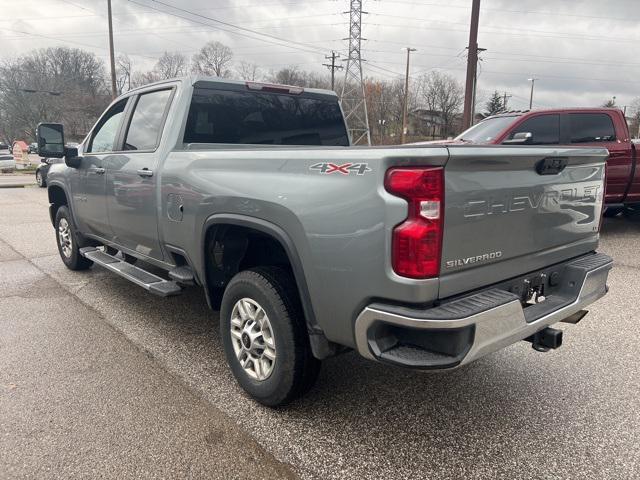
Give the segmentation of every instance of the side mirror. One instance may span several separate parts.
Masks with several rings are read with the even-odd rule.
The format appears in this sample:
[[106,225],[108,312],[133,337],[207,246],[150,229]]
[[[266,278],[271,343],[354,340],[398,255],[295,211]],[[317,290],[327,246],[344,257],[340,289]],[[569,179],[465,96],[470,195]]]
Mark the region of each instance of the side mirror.
[[41,123],[37,125],[36,133],[38,148],[38,154],[43,157],[48,157],[61,158],[65,155],[63,126],[61,124],[51,123]]
[[65,147],[65,163],[68,167],[75,168],[80,168],[82,159],[78,154],[78,148],[74,147]]
[[533,136],[531,132],[518,132],[513,135],[513,137],[502,142],[504,144],[524,144],[531,143],[533,139]]

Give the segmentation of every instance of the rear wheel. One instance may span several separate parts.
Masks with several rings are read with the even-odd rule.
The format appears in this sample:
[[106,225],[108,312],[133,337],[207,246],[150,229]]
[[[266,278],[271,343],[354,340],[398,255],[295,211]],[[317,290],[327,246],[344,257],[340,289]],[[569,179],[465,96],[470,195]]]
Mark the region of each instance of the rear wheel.
[[630,204],[625,207],[623,213],[625,217],[631,219],[635,219],[633,220],[640,218],[640,204]]
[[71,270],[84,270],[89,268],[93,263],[80,254],[79,249],[86,246],[74,228],[68,207],[63,205],[57,209],[55,222],[56,236],[59,253],[64,264]]
[[612,218],[617,216],[624,211],[624,207],[607,207],[603,215],[608,218]]
[[283,405],[302,395],[314,384],[319,372],[320,362],[312,355],[299,298],[292,277],[286,270],[276,267],[261,267],[241,272],[233,277],[224,292],[220,314],[220,329],[227,362],[240,386],[255,399],[265,405],[273,407]]

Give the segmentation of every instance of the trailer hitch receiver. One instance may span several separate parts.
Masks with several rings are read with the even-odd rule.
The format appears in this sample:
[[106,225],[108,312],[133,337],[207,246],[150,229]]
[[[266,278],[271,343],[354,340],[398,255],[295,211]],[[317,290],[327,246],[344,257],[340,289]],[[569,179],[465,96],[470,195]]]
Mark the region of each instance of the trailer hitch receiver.
[[563,331],[549,327],[547,327],[542,330],[527,338],[525,340],[532,343],[532,347],[537,351],[546,352],[552,349],[557,349],[562,345]]

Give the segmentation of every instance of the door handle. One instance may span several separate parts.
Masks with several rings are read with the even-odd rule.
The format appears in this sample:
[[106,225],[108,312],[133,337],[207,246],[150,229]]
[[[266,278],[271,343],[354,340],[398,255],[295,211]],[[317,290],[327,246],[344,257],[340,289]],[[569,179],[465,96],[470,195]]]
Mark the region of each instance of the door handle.
[[100,174],[104,174],[106,170],[102,167],[94,167],[87,170],[91,173]]
[[153,175],[153,171],[145,167],[145,168],[137,170],[137,174],[144,177],[152,177]]

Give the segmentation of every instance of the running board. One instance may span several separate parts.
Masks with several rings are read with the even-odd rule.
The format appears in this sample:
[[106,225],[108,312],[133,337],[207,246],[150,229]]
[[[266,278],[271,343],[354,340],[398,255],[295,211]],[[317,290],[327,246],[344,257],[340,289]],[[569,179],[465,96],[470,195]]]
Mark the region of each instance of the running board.
[[145,270],[120,259],[94,247],[85,247],[80,249],[80,255],[103,267],[114,272],[128,280],[142,287],[148,291],[159,296],[164,297],[181,294],[182,290],[176,282],[164,279]]

